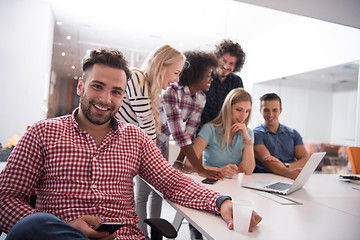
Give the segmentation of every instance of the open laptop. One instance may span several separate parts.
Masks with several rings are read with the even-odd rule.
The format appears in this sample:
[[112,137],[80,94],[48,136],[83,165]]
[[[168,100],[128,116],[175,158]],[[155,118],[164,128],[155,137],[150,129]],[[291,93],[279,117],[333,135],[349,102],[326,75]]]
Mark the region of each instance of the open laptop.
[[327,152],[319,152],[317,153],[313,153],[301,171],[296,179],[291,183],[281,182],[268,179],[258,180],[246,183],[242,185],[244,187],[259,190],[280,194],[287,195],[303,187]]

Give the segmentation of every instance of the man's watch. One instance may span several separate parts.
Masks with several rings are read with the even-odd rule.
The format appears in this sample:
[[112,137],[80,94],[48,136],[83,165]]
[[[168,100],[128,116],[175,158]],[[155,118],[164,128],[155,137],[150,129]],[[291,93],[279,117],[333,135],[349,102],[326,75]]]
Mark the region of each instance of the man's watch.
[[284,163],[285,167],[288,168],[290,167],[290,163]]

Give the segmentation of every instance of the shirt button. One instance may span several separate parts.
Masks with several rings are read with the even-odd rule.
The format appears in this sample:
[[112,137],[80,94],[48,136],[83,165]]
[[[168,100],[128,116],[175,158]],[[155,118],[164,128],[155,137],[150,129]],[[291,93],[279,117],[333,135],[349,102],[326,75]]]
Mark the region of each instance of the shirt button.
[[95,162],[97,160],[95,156],[93,159]]
[[94,184],[93,183],[92,188],[96,188],[97,186],[98,185]]

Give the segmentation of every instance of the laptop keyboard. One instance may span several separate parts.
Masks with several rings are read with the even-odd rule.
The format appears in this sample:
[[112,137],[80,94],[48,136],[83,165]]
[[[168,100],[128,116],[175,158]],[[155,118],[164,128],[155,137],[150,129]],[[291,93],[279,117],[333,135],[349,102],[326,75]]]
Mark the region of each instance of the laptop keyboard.
[[285,190],[291,187],[291,184],[280,182],[276,182],[278,183],[271,184],[264,187],[267,188],[281,191]]

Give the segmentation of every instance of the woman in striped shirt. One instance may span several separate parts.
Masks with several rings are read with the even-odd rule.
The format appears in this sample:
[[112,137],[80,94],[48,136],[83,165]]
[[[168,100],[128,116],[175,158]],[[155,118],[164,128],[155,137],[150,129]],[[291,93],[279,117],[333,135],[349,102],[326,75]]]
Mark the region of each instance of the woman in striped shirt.
[[[185,57],[182,53],[168,45],[164,45],[154,50],[148,57],[141,69],[132,69],[132,75],[127,84],[126,93],[121,107],[116,115],[118,119],[138,126],[148,134],[155,142],[157,134],[160,134],[161,126],[161,122],[159,118],[159,113],[161,90],[167,88],[171,83],[178,82],[180,73],[184,67]],[[139,216],[140,220],[138,226],[144,233],[146,237],[148,236],[147,227],[143,220],[147,217],[147,202],[150,194],[150,218],[159,218],[161,212],[162,198],[157,194],[137,175],[135,178],[135,194],[136,212]]]

